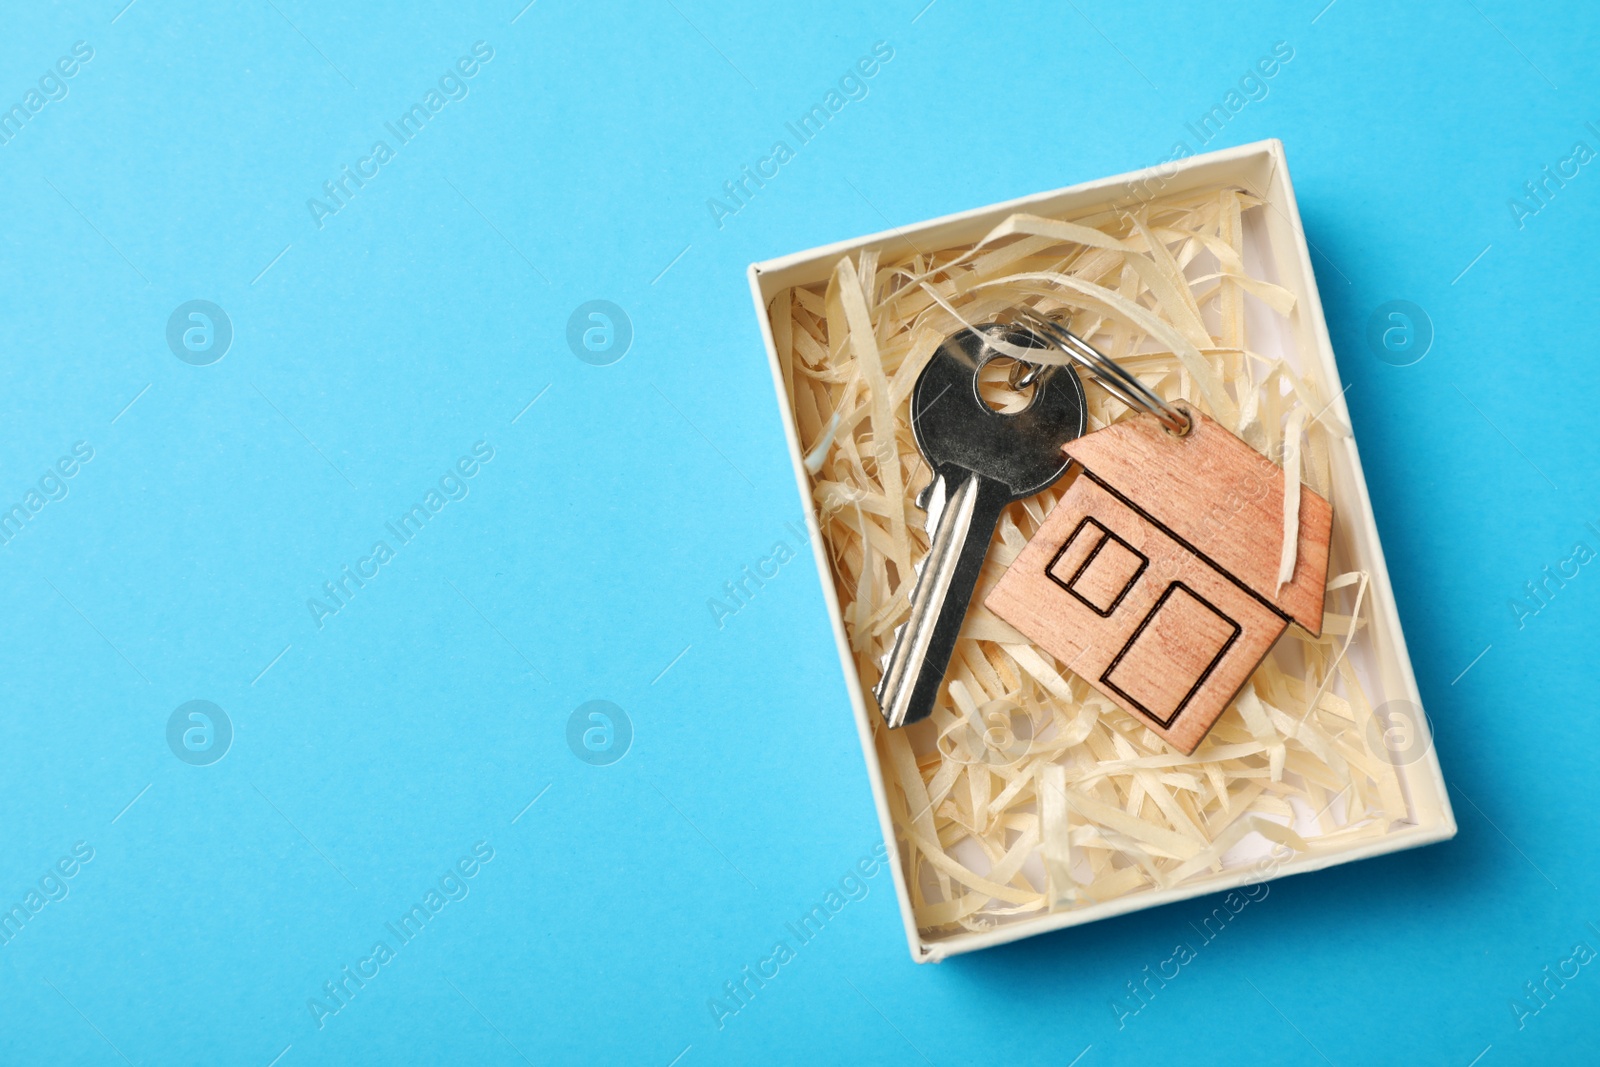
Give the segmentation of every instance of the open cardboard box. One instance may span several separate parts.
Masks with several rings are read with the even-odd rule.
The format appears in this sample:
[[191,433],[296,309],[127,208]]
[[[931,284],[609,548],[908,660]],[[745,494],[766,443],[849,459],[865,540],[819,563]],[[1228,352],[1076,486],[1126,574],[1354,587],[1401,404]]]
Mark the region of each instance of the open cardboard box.
[[[1319,381],[1340,421],[1349,422],[1282,143],[1271,139],[990,206],[751,265],[749,279],[770,362],[796,476],[814,545],[822,544],[812,492],[768,314],[772,298],[790,287],[825,283],[840,258],[879,249],[886,259],[927,247],[943,248],[976,242],[1009,214],[1024,212],[1052,218],[1071,218],[1152,198],[1232,185],[1261,198],[1265,208],[1251,212],[1245,233],[1246,260],[1256,276],[1289,289],[1297,301],[1288,319],[1251,319],[1253,342],[1263,353],[1284,356],[1300,372]],[[1330,459],[1335,517],[1332,541],[1347,566],[1370,575],[1370,625],[1366,639],[1351,647],[1351,662],[1374,708],[1404,700],[1421,735],[1412,744],[1425,748],[1420,757],[1394,761],[1409,813],[1382,837],[1270,865],[1248,856],[1212,874],[1163,889],[1152,889],[1070,910],[1050,912],[987,929],[931,938],[917,928],[902,860],[892,865],[900,909],[913,958],[921,963],[1111,916],[1443,840],[1455,835],[1456,825],[1421,706],[1354,438],[1336,441]],[[852,656],[827,552],[818,550],[816,559],[885,841],[897,841],[872,730],[878,711],[865,696]]]

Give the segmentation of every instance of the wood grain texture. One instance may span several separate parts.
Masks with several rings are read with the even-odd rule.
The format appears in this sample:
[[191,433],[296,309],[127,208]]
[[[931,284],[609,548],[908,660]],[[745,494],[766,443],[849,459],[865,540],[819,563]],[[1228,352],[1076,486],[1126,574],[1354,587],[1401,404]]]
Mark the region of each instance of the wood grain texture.
[[[1301,544],[1293,582],[1278,595],[1275,580],[1281,544],[1282,470],[1211,420],[1191,411],[1195,426],[1185,438],[1172,438],[1148,415],[1101,430],[1066,447],[1075,460],[1072,480],[1053,512],[985,600],[985,605],[1179,750],[1191,754],[1291,621],[1309,620],[1312,633],[1319,632],[1332,511],[1323,497],[1301,490]],[[1123,429],[1143,421],[1147,428]]]
[[1323,497],[1301,487],[1297,560],[1292,579],[1279,592],[1277,578],[1282,542],[1284,478],[1282,469],[1219,424],[1180,402],[1192,421],[1192,430],[1181,439],[1168,434],[1152,416],[1140,415],[1079,438],[1064,448],[1068,455],[1143,509],[1180,539],[1189,543],[1313,635],[1320,633],[1333,509]]

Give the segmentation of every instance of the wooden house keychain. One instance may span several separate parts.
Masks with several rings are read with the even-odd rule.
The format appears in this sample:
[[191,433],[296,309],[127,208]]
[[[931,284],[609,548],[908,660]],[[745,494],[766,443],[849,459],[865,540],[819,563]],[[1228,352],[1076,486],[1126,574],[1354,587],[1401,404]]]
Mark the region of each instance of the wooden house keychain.
[[[965,329],[942,345],[920,377],[912,397],[913,431],[935,477],[918,501],[928,512],[932,543],[912,592],[910,618],[898,630],[874,693],[890,728],[911,724],[931,714],[995,526],[1007,504],[1042,491],[1075,469],[1077,477],[985,601],[987,607],[1183,753],[1191,754],[1291,622],[1320,635],[1332,516],[1328,501],[1299,485],[1289,487],[1279,466],[1185,403],[1169,404],[1104,355],[1054,321],[1024,309],[1014,322]],[[1035,365],[1012,385],[1036,389],[1031,403],[1019,413],[1000,416],[978,397],[978,374],[1000,348],[1059,348],[1138,415],[1084,436],[1083,388],[1069,368]],[[1279,585],[1286,493],[1298,498],[1297,546],[1291,579]]]
[[[1140,414],[1065,443],[1077,475],[1031,540],[984,601],[987,607],[1177,749],[1191,755],[1291,622],[1320,635],[1332,518],[1330,502],[1303,486],[1287,486],[1284,470],[1223,427],[1181,401],[1170,405],[1109,359],[1058,324],[1028,310],[1019,315],[1028,327],[1092,372],[1102,385]],[[1292,576],[1279,585],[1286,493],[1298,490],[1298,534]]]

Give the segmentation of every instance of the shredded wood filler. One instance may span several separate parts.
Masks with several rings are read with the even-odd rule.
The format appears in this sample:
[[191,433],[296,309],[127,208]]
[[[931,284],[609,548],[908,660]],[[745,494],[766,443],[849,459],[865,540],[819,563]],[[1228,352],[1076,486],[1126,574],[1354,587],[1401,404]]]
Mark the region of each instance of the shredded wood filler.
[[[1054,490],[1012,506],[998,528],[936,711],[928,721],[891,731],[874,715],[876,744],[919,927],[928,940],[1205,879],[1250,863],[1271,847],[1299,858],[1381,836],[1410,813],[1348,654],[1368,622],[1367,575],[1341,571],[1336,543],[1321,638],[1292,626],[1193,756],[1185,758],[981,606],[983,598],[1056,502]],[[950,334],[1024,304],[1062,320],[1166,399],[1186,398],[1330,500],[1329,440],[1349,433],[1329,412],[1329,385],[1252,350],[1245,308],[1252,299],[1280,318],[1294,310],[1293,294],[1244,270],[1244,219],[1261,201],[1228,187],[1065,221],[1020,214],[1009,217],[979,243],[882,263],[874,251],[840,260],[826,286],[786,289],[770,305],[774,336],[866,705],[897,627],[906,620],[915,571],[929,544],[914,496],[930,477],[908,426],[908,397],[930,355]],[[1132,414],[1092,382],[1086,382],[1090,431]],[[1282,567],[1292,573],[1294,520],[1289,512]],[[1062,364],[1054,351],[1029,356]]]

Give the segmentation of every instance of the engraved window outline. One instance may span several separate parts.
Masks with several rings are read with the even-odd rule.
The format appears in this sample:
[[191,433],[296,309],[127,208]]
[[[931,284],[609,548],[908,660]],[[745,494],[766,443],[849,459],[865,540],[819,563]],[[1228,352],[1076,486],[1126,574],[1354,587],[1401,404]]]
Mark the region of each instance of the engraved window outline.
[[[1086,515],[1045,567],[1045,577],[1059,586],[1100,617],[1108,619],[1113,616],[1128,594],[1138,583],[1149,565],[1149,558],[1095,518]],[[1138,566],[1106,610],[1102,610],[1074,588],[1076,584],[1104,547],[1108,539],[1114,540],[1140,561]],[[1100,531],[1101,536],[1098,542],[1068,580],[1064,582],[1054,574],[1054,570],[1057,564],[1077,540],[1087,525],[1092,525]]]

